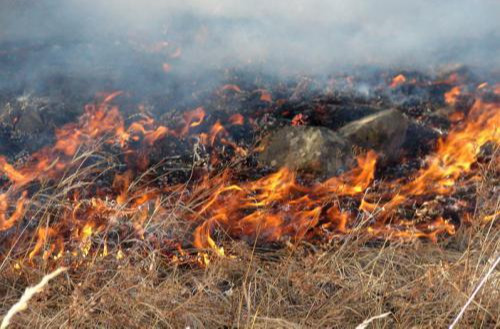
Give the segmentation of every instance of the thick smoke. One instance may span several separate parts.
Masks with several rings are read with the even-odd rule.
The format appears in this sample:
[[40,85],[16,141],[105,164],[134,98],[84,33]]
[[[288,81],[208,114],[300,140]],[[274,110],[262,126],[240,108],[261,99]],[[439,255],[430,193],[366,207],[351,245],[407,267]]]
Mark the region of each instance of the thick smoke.
[[354,65],[370,65],[396,67],[421,67],[438,66],[444,63],[458,63],[497,70],[499,66],[500,34],[499,18],[500,4],[499,0],[445,0],[441,1],[421,0],[416,1],[386,0],[377,1],[363,0],[352,1],[330,0],[259,0],[245,1],[223,0],[173,0],[169,1],[149,0],[49,0],[45,1],[5,0],[1,3],[0,20],[0,51],[28,44],[41,48],[36,55],[24,64],[34,72],[38,72],[45,66],[82,73],[96,67],[125,67],[129,70],[140,70],[141,58],[132,58],[119,46],[131,41],[144,44],[165,41],[180,47],[182,51],[181,70],[190,73],[210,68],[219,68],[252,64],[270,72],[303,72],[309,74],[329,72]]

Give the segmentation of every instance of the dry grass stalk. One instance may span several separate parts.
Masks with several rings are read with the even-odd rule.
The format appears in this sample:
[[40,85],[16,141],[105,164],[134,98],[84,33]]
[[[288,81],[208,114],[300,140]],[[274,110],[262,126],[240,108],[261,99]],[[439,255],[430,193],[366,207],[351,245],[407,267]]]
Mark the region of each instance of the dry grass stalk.
[[367,328],[369,324],[378,319],[380,319],[385,318],[391,314],[391,312],[387,312],[376,316],[374,316],[364,321],[359,325],[354,329],[363,329]]
[[0,329],[4,329],[8,327],[13,316],[18,313],[26,309],[28,305],[29,300],[37,293],[41,292],[51,279],[55,278],[63,272],[68,269],[64,267],[62,267],[44,276],[40,282],[36,285],[32,287],[28,287],[23,294],[18,302],[11,307],[3,319],[1,324]]
[[471,295],[465,304],[461,309],[459,313],[449,328],[452,329],[456,326],[462,316],[467,308],[471,303],[476,295],[486,282],[500,262],[500,255],[495,261],[491,267]]

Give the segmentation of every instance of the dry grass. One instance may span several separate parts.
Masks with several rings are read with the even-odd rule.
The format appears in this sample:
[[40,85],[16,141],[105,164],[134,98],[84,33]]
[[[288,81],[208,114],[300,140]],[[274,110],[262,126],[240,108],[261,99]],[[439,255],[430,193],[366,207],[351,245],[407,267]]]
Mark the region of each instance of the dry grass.
[[[467,228],[441,245],[417,242],[411,245],[385,244],[381,246],[370,246],[361,239],[351,239],[342,243],[338,242],[320,250],[314,250],[306,244],[272,252],[255,251],[248,245],[241,243],[232,244],[231,252],[238,258],[217,259],[206,269],[179,268],[166,263],[154,252],[145,257],[134,255],[118,260],[111,256],[96,259],[53,280],[44,292],[34,297],[26,311],[12,320],[16,327],[111,327],[208,328],[233,327],[272,328],[332,327],[345,328],[354,327],[369,317],[391,311],[391,316],[373,322],[371,328],[444,328],[451,323],[478,283],[490,267],[500,248],[500,232],[496,230]],[[495,328],[500,315],[500,275],[497,270],[490,277],[460,320],[458,328]],[[17,300],[27,286],[37,282],[46,270],[27,268],[16,270],[7,265],[2,272],[0,313],[4,314]]]
[[[43,292],[34,296],[27,309],[13,318],[11,327],[35,328],[93,328],[97,327],[118,328],[354,328],[368,318],[390,312],[389,316],[374,320],[367,328],[446,328],[451,324],[500,253],[500,232],[497,218],[485,225],[461,227],[455,236],[446,238],[436,244],[421,240],[408,244],[368,241],[364,236],[351,236],[320,246],[304,242],[281,249],[262,250],[242,242],[226,242],[225,248],[232,257],[222,258],[214,257],[207,269],[179,266],[168,261],[156,250],[144,252],[140,243],[127,251],[127,256],[119,260],[112,251],[108,256],[91,258],[51,281]],[[495,270],[467,308],[456,328],[498,328],[500,316],[500,273]],[[19,299],[27,287],[35,284],[53,268],[22,266],[17,270],[14,260],[7,257],[0,267],[0,312],[3,316]],[[500,199],[495,186],[496,165],[483,168],[484,178],[478,189],[476,223],[487,214],[498,212]],[[62,198],[54,197],[54,203]]]

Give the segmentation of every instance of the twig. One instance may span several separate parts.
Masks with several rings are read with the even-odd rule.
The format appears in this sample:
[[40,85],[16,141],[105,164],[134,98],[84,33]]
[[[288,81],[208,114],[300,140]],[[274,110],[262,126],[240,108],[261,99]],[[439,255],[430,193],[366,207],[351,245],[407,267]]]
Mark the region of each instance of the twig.
[[486,282],[500,262],[500,255],[495,261],[491,267],[478,285],[469,298],[458,314],[453,322],[449,327],[449,329],[453,329],[454,327],[458,322],[464,313],[467,308],[473,300],[475,296]]
[[384,318],[390,315],[391,313],[392,312],[388,312],[375,316],[374,316],[364,321],[355,328],[356,329],[363,329],[367,328],[368,325],[375,320]]
[[3,319],[1,324],[0,329],[5,329],[10,323],[10,321],[15,314],[26,309],[28,301],[32,298],[34,294],[41,292],[46,285],[47,285],[49,281],[68,269],[64,267],[62,267],[44,276],[40,282],[36,285],[32,287],[28,287],[23,294],[18,302],[11,307]]

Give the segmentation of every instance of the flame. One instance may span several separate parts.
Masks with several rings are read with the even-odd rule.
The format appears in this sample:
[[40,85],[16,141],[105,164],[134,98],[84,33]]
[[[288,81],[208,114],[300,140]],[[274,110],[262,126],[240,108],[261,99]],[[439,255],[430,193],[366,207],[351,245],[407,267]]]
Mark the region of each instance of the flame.
[[202,123],[205,116],[205,111],[203,107],[199,107],[195,109],[184,113],[184,118],[185,124],[184,126],[180,132],[180,136],[184,136],[188,133],[190,128],[198,126]]
[[[203,217],[207,219],[196,230],[194,234],[195,247],[199,248],[214,249],[214,241],[210,235],[216,227],[220,227],[231,235],[238,236],[246,236],[267,241],[277,241],[285,237],[290,237],[297,240],[305,236],[308,230],[317,225],[324,210],[328,211],[328,206],[334,193],[338,195],[355,195],[363,192],[373,179],[376,160],[376,154],[370,151],[366,156],[358,158],[358,167],[341,177],[335,177],[317,185],[307,186],[298,184],[295,173],[287,168],[282,169],[275,173],[254,182],[250,182],[240,185],[228,185],[228,174],[224,175],[219,182],[220,186],[213,192],[211,197],[197,213],[196,218]],[[210,180],[200,186],[195,193],[202,193],[216,182]],[[346,218],[339,220],[340,229],[345,230]],[[330,211],[330,216],[335,216],[335,212]],[[335,218],[330,218],[332,222],[339,221]]]
[[217,136],[226,132],[224,126],[219,122],[221,121],[217,121],[212,127],[210,131],[209,138],[209,142],[211,146],[213,146],[215,142]]
[[239,86],[238,86],[234,84],[226,84],[220,89],[223,91],[229,90],[233,91],[237,93],[241,93],[242,91]]
[[6,161],[5,157],[1,156],[0,157],[0,170],[7,176],[9,180],[16,183],[16,184],[23,185],[31,180],[31,179],[33,179],[17,170],[11,165]]
[[[477,98],[464,121],[439,140],[435,151],[426,158],[424,166],[406,178],[375,182],[376,152],[369,151],[357,158],[357,166],[341,175],[317,182],[300,177],[292,170],[285,168],[255,180],[242,180],[229,168],[215,175],[207,174],[190,184],[159,186],[145,182],[148,172],[137,172],[148,167],[147,153],[155,143],[166,136],[184,138],[196,131],[200,143],[212,147],[232,147],[235,153],[245,157],[248,151],[232,141],[230,133],[218,119],[212,126],[207,122],[204,108],[200,107],[184,113],[182,120],[172,128],[160,125],[151,118],[143,114],[127,127],[114,100],[121,92],[101,94],[102,101],[85,107],[85,112],[77,122],[66,125],[57,130],[55,145],[37,151],[26,164],[19,166],[10,165],[5,157],[0,157],[0,172],[6,176],[11,185],[0,194],[0,233],[18,227],[28,231],[24,218],[30,218],[40,201],[33,194],[31,183],[53,181],[84,166],[84,161],[78,156],[83,152],[107,145],[120,146],[129,167],[109,176],[110,186],[101,187],[91,181],[71,189],[64,198],[63,207],[41,219],[38,226],[30,231],[32,238],[28,259],[33,261],[40,255],[43,260],[60,258],[66,248],[72,256],[87,257],[95,252],[102,255],[108,254],[109,228],[137,239],[157,244],[164,243],[148,231],[148,224],[159,224],[172,217],[185,220],[193,235],[192,243],[200,252],[196,259],[198,263],[208,265],[209,259],[208,249],[218,256],[227,256],[223,247],[218,244],[219,236],[263,242],[295,241],[316,236],[333,236],[360,232],[376,238],[387,238],[408,241],[424,238],[434,241],[442,234],[455,234],[455,226],[443,217],[431,218],[421,223],[402,218],[397,209],[417,202],[416,196],[433,198],[438,195],[447,195],[474,178],[465,175],[471,171],[483,145],[490,142],[500,144],[500,111],[498,103],[489,103]],[[246,120],[241,114],[235,114],[222,122],[241,126]],[[174,241],[176,254],[170,258],[179,260],[190,256]],[[455,102],[461,89],[455,86],[444,97]],[[96,236],[104,236],[102,247],[96,246]],[[484,217],[484,222],[494,220],[496,214]],[[262,95],[269,95],[265,101],[272,102],[269,92],[261,90]],[[115,258],[123,257],[123,251],[119,248]],[[350,201],[350,208],[343,207],[344,200]]]
[[477,87],[478,90],[483,89],[487,87],[488,87],[489,84],[486,82],[482,82],[484,83],[480,83]]
[[85,112],[78,123],[69,124],[60,129],[56,130],[56,144],[52,147],[46,147],[32,155],[33,161],[20,169],[16,169],[8,163],[4,157],[0,157],[0,172],[4,173],[15,185],[18,188],[23,186],[35,180],[41,180],[45,178],[54,178],[64,170],[68,165],[73,164],[72,158],[80,147],[85,144],[92,144],[98,142],[100,138],[107,134],[112,133],[121,132],[120,128],[123,126],[123,121],[117,106],[111,106],[109,103],[123,92],[119,91],[105,95],[103,101],[97,106],[90,105],[85,107]]
[[406,77],[402,74],[398,74],[400,75],[395,76],[392,80],[389,86],[391,88],[395,88],[403,84],[407,81]]
[[[56,228],[48,227],[39,227],[37,231],[37,240],[35,245],[31,251],[28,256],[30,261],[45,247],[42,258],[46,260],[58,250],[57,258],[59,258],[62,254],[64,250],[64,243],[61,236],[58,235],[58,231]],[[50,244],[50,241],[53,237],[56,240]]]
[[[402,185],[400,181],[389,183],[390,188],[399,190],[383,207],[383,218],[387,217],[393,209],[412,196],[431,194],[446,195],[454,191],[455,183],[462,175],[470,170],[478,155],[482,146],[488,142],[500,143],[500,133],[497,129],[500,125],[500,107],[495,104],[486,104],[477,99],[470,112],[469,120],[464,126],[451,132],[446,138],[439,140],[436,152],[426,159],[426,167],[419,170],[415,176],[407,183]],[[363,205],[363,210],[372,210],[376,207],[365,201]]]
[[427,168],[419,171],[417,177],[410,183],[404,186],[403,190],[412,195],[419,195],[423,193],[449,193],[455,182],[464,172],[468,172],[475,161],[481,146],[491,141],[496,143],[500,143],[500,135],[498,131],[500,124],[500,108],[494,104],[485,104],[481,101],[477,99],[470,112],[471,120],[467,122],[465,126],[452,132],[444,139],[439,139],[437,150],[435,154],[427,158]]
[[0,194],[0,232],[5,231],[9,229],[15,225],[22,217],[24,213],[24,206],[27,200],[27,193],[25,190],[15,204],[15,209],[8,218],[6,214],[9,207],[9,194],[5,193]]
[[[32,159],[26,164],[18,168],[8,163],[5,157],[0,157],[0,172],[4,174],[12,184],[13,189],[0,195],[0,232],[7,231],[19,224],[24,217],[29,199],[27,190],[23,190],[30,182],[56,179],[69,169],[78,170],[84,160],[76,160],[79,150],[86,150],[106,144],[114,144],[122,147],[128,164],[137,165],[141,169],[145,169],[148,160],[130,146],[130,142],[140,142],[140,149],[146,150],[158,140],[168,135],[180,138],[186,136],[193,127],[201,126],[205,117],[205,110],[201,107],[184,113],[182,126],[176,130],[159,125],[150,117],[145,116],[126,127],[117,106],[110,103],[123,92],[118,91],[99,95],[102,100],[98,103],[85,106],[85,112],[78,122],[66,125],[56,131],[56,141],[53,146],[44,148],[32,155]],[[30,261],[40,254],[45,261],[50,257],[57,258],[62,255],[66,240],[78,241],[78,252],[72,254],[86,256],[93,251],[92,237],[103,233],[107,226],[124,219],[130,220],[134,231],[137,237],[144,239],[144,226],[149,216],[148,205],[151,201],[157,211],[161,212],[161,199],[162,190],[157,188],[134,190],[132,183],[135,173],[130,169],[123,173],[115,175],[112,186],[114,200],[110,200],[108,193],[97,188],[96,195],[89,199],[82,198],[86,191],[75,190],[68,201],[67,210],[62,212],[60,220],[50,220],[50,225],[37,228],[35,234],[35,242],[28,256]],[[213,146],[219,136],[224,144],[234,147],[236,152],[246,156],[246,151],[223,137],[228,133],[218,120],[210,129],[207,135],[208,142]],[[242,124],[244,120],[241,115],[234,115],[231,120],[233,124]],[[174,194],[176,187],[171,187],[166,189]],[[102,254],[108,254],[106,243]]]
[[240,114],[233,114],[233,115],[229,117],[228,121],[233,125],[243,125],[244,123],[244,117]]
[[461,88],[458,86],[456,86],[444,94],[444,97],[446,104],[451,105],[455,105],[456,102],[458,97],[461,93]]
[[292,122],[290,123],[294,126],[298,126],[306,124],[305,123],[304,115],[301,113],[299,113],[292,118]]
[[334,177],[312,187],[298,184],[294,173],[285,168],[269,176],[256,181],[238,185],[227,185],[226,181],[211,180],[209,185],[204,184],[200,187],[203,191],[217,183],[221,184],[212,196],[198,212],[196,218],[204,217],[204,221],[194,233],[197,248],[214,249],[214,241],[211,235],[216,228],[234,237],[248,237],[265,241],[277,241],[286,237],[297,239],[303,238],[309,230],[317,226],[323,213],[329,222],[321,227],[334,227],[339,232],[345,233],[350,231],[349,225],[356,218],[351,214],[342,212],[335,206],[331,205],[332,197],[345,196],[359,196],[361,200],[359,209],[367,212],[376,218],[375,224],[366,228],[367,233],[374,236],[413,240],[417,238],[428,238],[434,242],[441,233],[454,234],[455,227],[445,219],[439,218],[428,224],[415,225],[396,218],[387,223],[387,219],[394,214],[396,208],[414,196],[425,195],[442,195],[452,193],[457,180],[465,173],[471,170],[471,166],[475,162],[481,146],[491,141],[500,144],[500,135],[497,128],[500,124],[500,110],[496,104],[486,104],[478,99],[471,109],[467,123],[449,134],[446,138],[439,141],[436,152],[426,159],[426,166],[420,170],[406,184],[400,180],[383,183],[382,187],[389,192],[388,201],[380,204],[371,203],[363,197],[374,178],[376,155],[370,151],[365,157],[358,158],[358,167],[340,177]]
[[493,221],[499,217],[500,215],[500,211],[495,212],[494,214],[485,216],[483,219],[484,222],[489,222]]
[[272,103],[272,96],[270,92],[264,89],[259,89],[258,91],[261,93],[260,100],[264,102]]
[[130,184],[132,180],[133,172],[129,170],[122,174],[116,174],[112,185],[113,188],[119,192],[118,196],[116,197],[116,201],[119,205],[123,205],[128,199],[129,190]]
[[182,49],[179,47],[169,56],[173,59],[180,58],[182,54]]
[[396,225],[388,225],[377,227],[367,227],[367,233],[376,237],[397,238],[406,241],[413,241],[418,238],[426,238],[434,242],[437,242],[437,236],[443,233],[447,233],[451,235],[455,234],[455,228],[452,224],[440,217],[431,223],[422,225],[415,227],[410,226],[406,229],[402,230],[397,229]]

